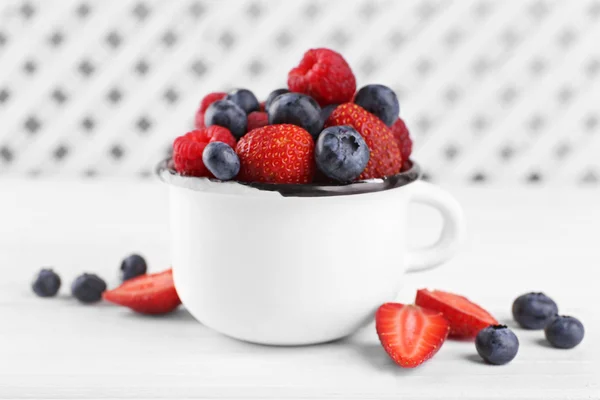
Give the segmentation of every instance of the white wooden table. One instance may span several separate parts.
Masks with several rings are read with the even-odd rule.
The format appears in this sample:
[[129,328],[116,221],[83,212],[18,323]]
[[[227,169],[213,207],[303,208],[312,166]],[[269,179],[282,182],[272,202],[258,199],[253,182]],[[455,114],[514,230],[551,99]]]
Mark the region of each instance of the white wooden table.
[[[450,188],[464,205],[469,225],[469,239],[459,257],[438,270],[409,276],[397,300],[412,301],[417,288],[425,286],[455,291],[478,301],[511,327],[510,308],[515,296],[531,290],[543,290],[558,302],[561,312],[579,317],[585,323],[586,337],[579,347],[568,352],[547,347],[542,332],[515,330],[522,344],[517,358],[508,366],[496,367],[481,363],[471,342],[447,342],[435,358],[416,370],[403,370],[393,365],[379,345],[373,326],[346,340],[320,346],[293,348],[272,348],[235,341],[214,332],[194,321],[184,309],[165,317],[141,316],[107,304],[85,306],[68,297],[70,282],[79,272],[97,272],[115,286],[120,258],[134,251],[145,254],[153,271],[169,267],[167,204],[165,188],[156,182],[143,183],[106,181],[93,183],[20,181],[3,179],[0,202],[0,398],[201,398],[306,399],[327,398],[350,399],[600,399],[600,302],[599,289],[600,192],[591,190]],[[53,266],[64,280],[59,298],[42,300],[31,294],[30,279],[41,266]],[[414,238],[418,243],[432,237],[441,222],[422,208],[414,208]]]

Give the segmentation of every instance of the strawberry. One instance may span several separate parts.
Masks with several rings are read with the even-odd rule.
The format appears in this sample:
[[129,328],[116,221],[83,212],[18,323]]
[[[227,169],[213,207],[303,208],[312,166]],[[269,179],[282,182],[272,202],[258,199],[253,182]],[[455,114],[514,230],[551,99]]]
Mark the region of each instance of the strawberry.
[[237,144],[236,151],[240,159],[241,167],[237,179],[243,182],[284,183],[311,183],[315,171],[314,150],[314,141],[307,131],[297,126],[288,124],[270,125],[255,129],[243,136]]
[[385,350],[392,359],[399,365],[406,368],[415,368],[436,354],[447,337],[450,329],[448,321],[443,317],[442,313],[413,305],[405,305],[397,303],[385,303],[376,311],[376,329],[380,340]]
[[400,151],[392,133],[389,128],[381,120],[358,105],[351,103],[346,103],[337,107],[331,114],[325,124],[325,127],[341,125],[350,125],[362,135],[370,150],[370,159],[364,171],[359,177],[359,179],[365,179],[380,178],[396,174],[400,171],[402,164],[402,157]]
[[103,298],[110,302],[127,307],[137,312],[147,314],[162,314],[170,312],[176,309],[181,303],[175,288],[173,281],[172,270],[170,269],[160,273],[144,275],[125,281],[122,285],[115,289],[103,292]]
[[479,331],[491,325],[497,325],[498,321],[489,313],[481,307],[462,296],[438,290],[434,290],[420,289],[417,293],[415,304],[427,308],[441,312],[450,324],[451,330],[450,335],[455,337],[472,338],[476,336]]

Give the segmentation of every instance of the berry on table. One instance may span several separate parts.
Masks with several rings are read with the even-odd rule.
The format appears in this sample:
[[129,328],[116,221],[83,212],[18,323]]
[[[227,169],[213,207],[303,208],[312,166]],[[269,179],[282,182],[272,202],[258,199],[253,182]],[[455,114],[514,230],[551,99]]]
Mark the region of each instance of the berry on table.
[[387,86],[375,84],[365,86],[358,91],[354,98],[354,103],[360,106],[369,112],[375,115],[383,121],[387,126],[391,127],[397,119],[400,110],[398,100],[396,94]]
[[109,291],[104,292],[102,297],[107,301],[127,307],[137,312],[147,314],[162,314],[170,312],[176,309],[181,303],[175,288],[172,275],[172,270],[171,269],[158,273],[144,275],[127,281],[117,288]]
[[219,126],[214,125],[210,127],[189,132],[183,136],[176,138],[173,144],[173,159],[175,170],[183,175],[202,177],[211,177],[210,172],[203,163],[202,155],[206,145],[212,142],[223,142],[233,147],[236,143],[235,139],[227,129]]
[[442,313],[412,305],[405,305],[397,303],[385,303],[376,311],[376,330],[381,343],[387,353],[400,367],[415,368],[435,355],[448,336],[449,326]]
[[352,103],[346,103],[335,108],[326,122],[325,127],[343,125],[347,125],[351,126],[360,133],[370,150],[370,158],[366,168],[359,178],[362,180],[376,178],[381,178],[399,173],[402,165],[402,158],[399,149],[389,128],[378,118],[357,105]]
[[220,142],[211,142],[205,148],[202,157],[203,162],[206,167],[216,178],[224,181],[233,179],[238,174],[240,167],[240,161],[234,149],[226,143]]
[[260,104],[258,100],[254,94],[250,90],[244,89],[235,89],[227,94],[223,99],[231,101],[240,107],[247,114],[256,111],[260,111]]
[[370,150],[361,135],[350,126],[333,126],[325,129],[321,132],[315,145],[315,158],[317,166],[325,175],[340,182],[350,182],[356,179],[364,170],[369,160],[370,154]]
[[228,129],[236,138],[240,138],[246,133],[247,125],[247,119],[246,112],[236,104],[228,100],[220,100],[211,104],[206,111],[204,117],[205,126],[208,127],[215,125],[221,126]]
[[492,325],[481,330],[476,337],[475,343],[478,354],[488,363],[496,365],[503,365],[513,360],[517,354],[519,347],[519,342],[517,337],[506,325]]
[[558,316],[551,320],[545,328],[545,335],[550,344],[556,348],[569,349],[576,347],[584,339],[584,328],[582,323],[576,318],[568,316]]
[[58,292],[60,288],[61,284],[61,280],[59,276],[51,269],[42,269],[35,278],[32,284],[32,288],[35,294],[41,297],[51,297],[55,296]]
[[122,282],[144,274],[147,272],[147,264],[144,258],[137,254],[132,254],[123,260],[121,264],[120,269],[122,277]]
[[558,313],[558,308],[555,302],[543,293],[537,293],[531,292],[520,296],[513,302],[512,309],[513,319],[522,327],[526,329],[543,329]]
[[307,131],[297,126],[288,124],[270,125],[253,130],[239,140],[236,151],[240,159],[241,168],[237,178],[240,182],[247,182],[278,183],[282,184],[291,183],[311,183],[315,171],[314,152],[314,141]]
[[438,290],[432,290],[422,289],[417,291],[415,303],[419,306],[442,312],[445,318],[449,321],[451,329],[450,335],[460,337],[474,337],[483,329],[491,325],[497,325],[498,321],[487,311],[465,297],[451,293]]
[[265,126],[269,124],[268,119],[268,114],[265,112],[253,112],[249,114],[248,113],[247,122],[247,131],[249,132],[254,129]]
[[269,118],[269,124],[292,124],[303,128],[311,134],[315,139],[322,130],[321,109],[315,100],[308,96],[298,93],[287,93],[279,96],[271,103],[268,114]]
[[356,90],[356,79],[350,67],[344,58],[338,53],[332,50],[324,48],[308,50],[304,55],[298,66],[292,69],[288,74],[288,87],[293,92],[303,93],[312,97],[322,106],[330,104],[338,104],[350,102]]
[[277,89],[271,92],[268,96],[266,101],[265,102],[265,111],[269,112],[268,111],[270,106],[275,99],[276,98],[280,95],[291,92],[287,89],[281,88],[282,89]]
[[90,274],[84,273],[75,279],[71,287],[72,294],[75,298],[84,303],[91,303],[99,301],[102,297],[102,293],[106,290],[107,286],[104,280],[94,274]]

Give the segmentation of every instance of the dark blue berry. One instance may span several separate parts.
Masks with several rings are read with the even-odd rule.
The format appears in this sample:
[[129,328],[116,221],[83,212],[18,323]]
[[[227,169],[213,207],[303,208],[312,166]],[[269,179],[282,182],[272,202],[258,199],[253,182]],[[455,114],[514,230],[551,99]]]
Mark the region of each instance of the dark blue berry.
[[318,169],[329,177],[340,182],[350,182],[356,179],[364,170],[370,158],[370,150],[361,135],[350,126],[332,126],[322,131],[317,140],[315,146],[315,158]]
[[325,106],[321,111],[321,115],[322,123],[325,124],[327,120],[335,108],[339,107],[338,106],[337,104],[332,104]]
[[555,347],[565,349],[570,349],[575,347],[583,340],[584,334],[584,328],[582,323],[576,318],[568,316],[556,316],[545,328],[545,335],[548,341]]
[[202,155],[203,162],[206,167],[216,178],[224,181],[232,179],[239,173],[240,167],[240,161],[238,156],[232,147],[225,143],[221,142],[210,142],[205,148]]
[[208,127],[216,125],[228,128],[232,135],[239,139],[246,133],[247,125],[247,116],[243,109],[231,101],[227,100],[220,100],[211,104],[205,112],[205,126]]
[[508,328],[504,325],[493,325],[485,328],[478,333],[475,343],[478,354],[487,362],[491,364],[500,365],[506,364],[515,358],[519,348],[519,342],[517,336]]
[[281,88],[283,89],[277,89],[271,92],[268,96],[265,102],[265,110],[268,112],[270,106],[277,96],[282,95],[282,94],[289,93],[289,89],[285,89]]
[[520,326],[526,329],[543,329],[558,313],[558,308],[555,302],[543,293],[535,293],[531,292],[520,296],[513,302],[512,313],[515,320]]
[[123,282],[138,276],[146,274],[147,270],[147,264],[144,258],[137,254],[132,254],[123,260],[120,267]]
[[291,124],[299,126],[306,130],[316,139],[322,128],[321,109],[317,102],[309,96],[297,93],[287,93],[276,97],[268,110],[269,124]]
[[99,301],[102,297],[102,293],[106,290],[107,286],[104,280],[94,274],[89,274],[85,273],[76,278],[71,287],[72,295],[80,301],[84,303],[91,303]]
[[43,297],[51,297],[56,295],[60,288],[61,284],[61,280],[59,276],[51,269],[42,269],[38,274],[32,284],[32,289],[38,296]]
[[230,100],[241,108],[247,114],[248,114],[254,111],[260,111],[260,105],[258,100],[254,94],[250,91],[246,89],[237,89],[230,92],[225,96],[224,100]]
[[400,109],[398,100],[396,94],[389,88],[383,85],[374,84],[365,86],[359,90],[356,94],[354,102],[366,110],[380,118],[386,125],[391,127],[394,124],[398,117]]

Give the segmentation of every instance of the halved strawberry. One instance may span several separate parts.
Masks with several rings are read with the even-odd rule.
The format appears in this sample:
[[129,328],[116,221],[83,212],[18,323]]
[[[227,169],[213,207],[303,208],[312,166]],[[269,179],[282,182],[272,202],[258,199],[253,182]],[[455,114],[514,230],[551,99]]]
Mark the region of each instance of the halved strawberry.
[[452,336],[469,338],[474,337],[483,329],[491,325],[497,325],[498,321],[486,310],[462,296],[438,290],[432,290],[422,289],[417,291],[415,303],[419,306],[442,312],[445,318],[449,321],[451,329],[450,334]]
[[147,314],[161,314],[170,312],[176,309],[181,303],[173,282],[172,270],[170,269],[159,273],[143,275],[126,281],[122,285],[115,289],[103,292],[103,298],[108,301],[127,307],[137,312]]
[[427,309],[413,305],[405,305],[397,303],[386,303],[379,308],[376,314],[376,329],[380,340],[385,350],[392,359],[399,365],[406,368],[414,368],[431,358],[441,347],[449,333],[449,324],[440,312]]

